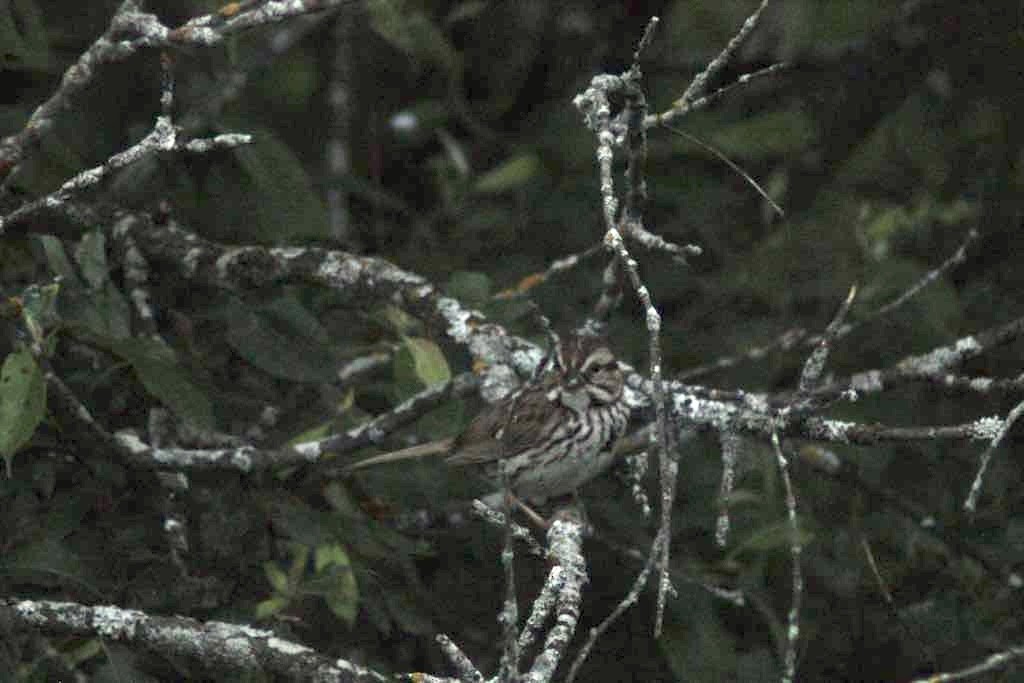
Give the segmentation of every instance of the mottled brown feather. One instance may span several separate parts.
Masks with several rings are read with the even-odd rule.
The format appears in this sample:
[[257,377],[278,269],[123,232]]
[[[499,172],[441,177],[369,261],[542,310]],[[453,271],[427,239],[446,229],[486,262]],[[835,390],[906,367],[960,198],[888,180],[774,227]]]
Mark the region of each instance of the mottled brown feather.
[[458,437],[376,456],[349,466],[348,472],[371,465],[423,456],[446,454],[445,463],[452,466],[480,466],[480,473],[498,485],[504,469],[497,464],[503,463],[513,491],[527,499],[541,500],[570,492],[598,474],[612,462],[611,446],[625,429],[629,411],[623,400],[623,375],[606,341],[598,337],[567,335],[555,351],[552,367],[519,391],[485,409],[470,422]]
[[522,392],[504,399],[476,417],[456,439],[452,446],[452,454],[446,458],[446,463],[455,466],[482,464],[499,460],[509,453],[516,453],[536,445],[561,417],[547,394],[559,383],[559,372],[551,371],[539,383],[528,387]]

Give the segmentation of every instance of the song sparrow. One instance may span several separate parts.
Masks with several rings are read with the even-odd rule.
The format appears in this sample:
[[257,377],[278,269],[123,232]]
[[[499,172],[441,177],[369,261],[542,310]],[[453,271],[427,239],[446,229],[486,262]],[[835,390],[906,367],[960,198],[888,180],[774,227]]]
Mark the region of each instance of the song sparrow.
[[502,468],[511,491],[521,499],[536,503],[572,492],[607,468],[614,457],[611,446],[625,430],[630,410],[623,399],[624,376],[615,357],[603,338],[573,334],[563,339],[555,350],[553,367],[515,393],[491,405],[470,422],[460,436],[372,457],[349,466],[348,471],[386,462],[446,453],[445,463],[454,466],[471,466],[479,470],[495,488],[501,488]]

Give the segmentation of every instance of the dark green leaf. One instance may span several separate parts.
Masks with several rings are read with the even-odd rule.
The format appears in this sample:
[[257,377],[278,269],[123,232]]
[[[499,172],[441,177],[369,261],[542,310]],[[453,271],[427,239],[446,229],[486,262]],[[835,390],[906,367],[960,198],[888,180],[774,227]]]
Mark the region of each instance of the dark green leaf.
[[347,192],[354,197],[361,199],[378,208],[398,212],[407,212],[411,210],[408,204],[398,196],[388,191],[383,187],[367,179],[350,174],[339,179],[339,188]]
[[[256,70],[251,79],[249,87],[253,94],[273,109],[273,115],[284,116],[306,116],[310,108],[310,100],[320,86],[320,70],[315,51],[297,49],[288,51],[274,59],[267,69]],[[265,48],[254,41],[248,50],[235,63],[239,68],[253,60],[263,59],[257,52]]]
[[263,566],[265,575],[272,588],[278,593],[286,595],[289,591],[289,582],[288,575],[273,561],[267,561]]
[[288,440],[288,445],[295,445],[312,441],[316,441],[325,438],[333,432],[334,424],[333,419],[322,422],[296,435]]
[[410,597],[404,592],[397,589],[385,592],[386,604],[391,616],[404,632],[415,635],[424,635],[436,633],[436,627],[427,612],[420,606],[414,603]]
[[356,581],[347,552],[340,544],[334,543],[317,547],[315,553],[315,569],[320,579],[330,580],[324,587],[323,597],[331,611],[351,627],[354,621],[358,606],[358,593]]
[[139,380],[150,394],[157,398],[181,418],[191,421],[199,426],[210,427],[214,426],[213,408],[210,398],[193,383],[189,373],[177,361],[170,349],[157,341],[139,338],[130,338],[112,344],[111,349],[131,365]]
[[418,541],[397,532],[387,525],[370,519],[361,511],[344,486],[333,482],[324,487],[323,492],[324,497],[335,511],[340,533],[353,553],[378,559],[393,559],[397,556],[411,556],[426,557],[434,555],[426,541]]
[[270,515],[275,528],[290,539],[301,545],[309,547],[316,547],[336,541],[335,525],[329,513],[318,511],[297,500],[281,500],[273,502]]
[[[253,135],[254,143],[237,147],[232,151],[252,184],[252,188],[241,188],[247,194],[260,197],[258,202],[252,202],[250,197],[240,206],[224,206],[225,210],[232,213],[224,218],[237,220],[246,226],[249,237],[261,241],[291,241],[305,239],[326,239],[330,233],[326,210],[301,162],[291,149],[270,131],[239,123],[241,127]],[[220,192],[220,203],[224,204],[244,199],[225,189]],[[226,177],[223,182],[231,184]]]
[[274,596],[258,603],[255,610],[255,618],[258,620],[266,619],[275,615],[286,608],[291,601],[287,598],[282,596]]
[[[95,232],[83,237],[76,252],[76,258],[80,265],[81,273],[69,259],[61,240],[48,234],[35,237],[43,250],[51,271],[62,278],[57,304],[61,317],[70,324],[79,325],[104,340],[124,339],[131,334],[130,324],[131,316],[130,306],[121,292],[108,278],[105,251],[105,240],[101,233]],[[80,275],[85,275],[85,283]]]
[[94,638],[83,642],[79,645],[69,648],[62,653],[64,658],[73,666],[77,666],[103,653],[100,638]]
[[59,317],[57,313],[57,303],[61,287],[58,282],[46,285],[33,285],[26,288],[22,295],[22,315],[34,341],[41,344],[44,340],[47,330],[59,322]]
[[84,585],[95,590],[85,579],[87,571],[80,558],[62,542],[51,538],[45,538],[37,541],[17,547],[7,552],[0,562],[0,566],[5,572],[13,572],[30,576],[32,581],[41,585],[65,585],[72,583]]
[[68,323],[81,326],[104,341],[124,340],[131,336],[131,313],[130,306],[121,292],[113,282],[107,282],[102,289],[92,290],[76,287],[63,287],[59,301],[59,307],[62,315]]
[[227,341],[245,360],[274,376],[301,382],[329,382],[335,365],[327,333],[315,318],[296,301],[283,298],[256,309],[236,300],[229,307]]
[[46,385],[41,371],[28,348],[8,354],[0,371],[0,455],[6,460],[7,474],[11,476],[11,461],[15,453],[29,441],[45,415],[46,397]]
[[129,681],[133,683],[157,683],[157,679],[143,671],[144,665],[140,662],[141,656],[127,645],[111,641],[105,640],[100,642],[107,657],[107,663],[99,668],[92,679],[94,683],[125,683]]
[[401,398],[405,399],[424,388],[442,382],[448,381],[451,377],[451,372],[446,359],[437,344],[426,338],[406,337],[395,356],[394,362],[396,386]]
[[29,70],[48,71],[52,65],[52,58],[42,12],[34,0],[13,0],[0,4],[0,52],[0,67],[10,70]]
[[418,331],[422,330],[422,325],[419,320],[404,311],[400,308],[391,304],[388,304],[374,311],[372,318],[380,324],[398,335],[413,335]]
[[457,52],[444,35],[421,8],[408,0],[368,0],[367,5],[371,27],[393,46],[420,61],[439,67],[447,74],[454,75],[458,72],[460,60]]
[[680,596],[671,602],[666,614],[664,629],[658,643],[678,680],[695,680],[695,673],[699,673],[699,680],[711,681],[734,680],[736,642],[716,611],[709,594],[699,587],[689,586],[680,586]]
[[106,240],[103,232],[97,230],[86,233],[76,245],[75,256],[83,276],[91,288],[98,290],[108,282],[108,266],[106,254]]
[[446,293],[466,306],[479,308],[489,303],[491,296],[492,283],[490,277],[484,273],[464,271],[456,271],[451,276],[445,288]]
[[307,339],[326,344],[330,343],[330,336],[317,317],[310,312],[298,299],[292,296],[281,296],[268,302],[261,307],[261,312],[279,321],[288,332],[294,332],[300,339]]
[[35,238],[42,247],[50,269],[54,274],[64,278],[66,286],[81,284],[77,271],[68,257],[62,241],[57,237],[50,235],[36,235]]
[[500,193],[520,187],[535,176],[540,166],[539,158],[534,153],[524,153],[511,158],[480,176],[474,184],[474,190],[483,193]]
[[[814,139],[815,126],[812,120],[798,109],[773,111],[750,117],[729,125],[716,127],[710,139],[703,140],[720,152],[733,160],[755,161],[795,153],[811,144]],[[700,147],[699,154],[711,154]]]
[[[729,554],[728,559],[733,560],[745,552],[753,552],[762,553],[790,547],[792,540],[792,529],[789,520],[783,520],[762,527],[751,534],[746,538]],[[800,523],[798,537],[802,546],[806,547],[814,538],[813,533]]]
[[324,497],[334,510],[347,516],[351,517],[359,514],[359,509],[357,504],[349,494],[348,490],[336,482],[330,482],[324,487],[323,492]]
[[302,544],[293,544],[291,550],[292,554],[292,558],[288,574],[290,584],[297,586],[301,581],[306,569],[310,552],[310,547]]

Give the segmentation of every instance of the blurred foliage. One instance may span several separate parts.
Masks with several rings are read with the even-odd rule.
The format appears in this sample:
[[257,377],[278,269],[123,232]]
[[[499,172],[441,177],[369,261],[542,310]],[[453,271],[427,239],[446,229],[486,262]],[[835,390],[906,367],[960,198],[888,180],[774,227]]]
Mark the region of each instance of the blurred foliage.
[[[354,480],[319,483],[302,470],[260,475],[194,474],[180,494],[75,442],[47,417],[44,372],[52,367],[106,428],[147,432],[155,407],[167,407],[184,448],[189,428],[217,428],[269,448],[360,424],[420,390],[471,368],[466,354],[391,302],[368,301],[343,309],[330,293],[297,286],[228,294],[185,283],[153,263],[148,281],[159,341],[140,326],[125,277],[130,266],[104,225],[83,229],[49,216],[26,237],[6,236],[1,244],[0,449],[12,473],[0,479],[0,595],[62,598],[262,625],[328,653],[387,670],[443,672],[433,634],[447,632],[488,672],[496,667],[502,581],[499,533],[476,522],[425,532],[416,522],[479,490],[477,484],[428,461],[370,471]],[[85,201],[154,211],[163,203],[190,230],[229,243],[343,248],[390,259],[519,334],[542,340],[524,298],[493,296],[602,239],[594,140],[570,102],[596,72],[623,70],[650,15],[663,19],[643,64],[651,110],[663,111],[735,33],[757,0],[673,0],[660,2],[368,0],[307,22],[284,54],[274,50],[290,27],[266,27],[232,37],[224,47],[176,54],[175,119],[193,135],[251,132],[256,144],[218,153],[147,158],[82,197]],[[783,220],[713,151],[663,129],[650,130],[646,226],[674,242],[699,244],[705,252],[685,266],[637,247],[634,252],[665,322],[665,371],[681,370],[765,344],[792,327],[822,330],[853,283],[861,289],[853,320],[888,303],[953,253],[971,227],[982,232],[967,260],[893,314],[867,324],[836,347],[828,367],[838,374],[874,368],[1019,316],[1024,306],[1024,270],[1020,266],[1024,142],[1016,114],[1024,114],[1024,27],[1019,2],[777,0],[713,88],[782,59],[789,70],[737,88],[713,106],[677,123],[753,176],[787,212]],[[961,510],[980,445],[836,447],[860,479],[836,479],[796,466],[807,582],[800,653],[800,680],[895,680],[966,665],[1021,639],[1020,600],[976,560],[935,539],[935,528],[961,538],[1001,568],[1024,564],[1024,478],[1013,433],[993,461],[978,514],[969,521]],[[716,439],[702,435],[684,445],[673,555],[677,589],[661,640],[651,638],[653,600],[644,599],[601,641],[581,674],[584,680],[777,681],[789,599],[790,563],[784,502],[773,456],[763,444],[745,441],[743,468],[730,504],[733,528],[727,549],[713,544],[721,463]],[[0,212],[47,191],[143,137],[159,110],[159,59],[146,53],[101,67],[12,180]],[[0,136],[14,133],[58,85],[60,74],[104,31],[116,1],[14,0],[0,6]],[[92,639],[36,639],[17,633],[0,651],[0,679],[199,680],[201,670]],[[583,491],[598,538],[587,546],[591,574],[581,631],[597,623],[621,599],[638,568],[623,549],[646,549],[651,530],[613,472]],[[833,408],[831,416],[899,425],[950,424],[1008,411],[1010,399],[953,395],[922,384]],[[560,329],[579,323],[599,297],[603,254],[528,291]],[[790,350],[701,378],[711,386],[758,391],[793,388],[805,354]],[[612,343],[627,361],[644,368],[646,340],[639,309],[629,294],[611,320]],[[477,404],[454,400],[382,445],[456,434]],[[1018,339],[964,369],[977,376],[1018,377],[1022,345]],[[161,529],[172,497],[185,509],[190,546],[178,568]],[[171,26],[218,7],[218,2],[163,0],[145,3]],[[389,355],[389,365],[341,384],[337,370],[373,353]],[[532,597],[547,567],[524,554],[517,568],[522,598]],[[340,131],[352,172],[332,179],[325,158]],[[334,185],[347,199],[348,228],[333,224],[324,193]],[[744,589],[743,608],[715,598],[693,581]],[[346,125],[337,127],[329,103],[341,96]],[[930,517],[930,529],[915,524],[907,507]]]
[[44,416],[46,400],[46,390],[41,371],[28,348],[8,354],[0,372],[0,453],[5,461],[7,477],[14,476],[11,463],[15,453],[28,443]]

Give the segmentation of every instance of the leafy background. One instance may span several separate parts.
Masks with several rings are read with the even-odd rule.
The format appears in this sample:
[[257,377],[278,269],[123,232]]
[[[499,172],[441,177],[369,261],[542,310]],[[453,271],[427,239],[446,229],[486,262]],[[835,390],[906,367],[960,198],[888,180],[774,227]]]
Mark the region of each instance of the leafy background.
[[[193,133],[251,132],[255,145],[209,155],[151,158],[90,194],[89,200],[151,210],[161,203],[189,228],[222,242],[335,246],[381,256],[427,277],[518,333],[540,339],[522,300],[492,296],[602,236],[592,140],[570,102],[596,72],[624,70],[649,15],[663,20],[643,65],[651,109],[664,111],[755,7],[753,0],[596,3],[370,0],[343,9],[345,26],[313,21],[290,51],[268,57],[269,27],[232,38],[224,48],[176,54],[176,120],[193,122]],[[647,226],[670,240],[704,247],[687,268],[658,253],[637,252],[665,321],[666,368],[678,371],[765,343],[791,327],[823,328],[853,282],[861,285],[854,320],[890,300],[952,253],[971,227],[982,231],[968,261],[893,315],[865,326],[832,354],[836,373],[878,367],[1018,316],[1022,303],[1021,216],[1024,13],[1019,2],[788,0],[776,2],[721,81],[784,59],[793,65],[785,74],[751,84],[679,124],[756,177],[788,213],[780,220],[744,180],[703,147],[663,130],[651,131]],[[357,480],[313,486],[300,475],[196,475],[178,501],[190,525],[185,577],[167,558],[164,489],[149,475],[88,459],[45,418],[37,397],[25,412],[36,433],[3,435],[12,476],[0,479],[0,595],[55,597],[263,625],[319,649],[391,671],[444,671],[433,634],[448,632],[487,670],[494,669],[501,585],[498,533],[477,523],[425,531],[401,526],[413,510],[441,511],[470,488],[429,463],[374,471]],[[183,424],[213,427],[273,446],[356,424],[469,365],[465,354],[403,312],[378,301],[344,310],[325,292],[295,287],[230,296],[155,273],[151,282],[161,330],[174,352],[134,332],[120,264],[111,260],[103,225],[87,232],[55,222],[0,242],[4,299],[16,295],[52,329],[52,365],[107,427],[142,427],[157,405]],[[972,522],[960,511],[980,448],[931,445],[838,449],[874,489],[796,470],[808,577],[799,668],[802,680],[895,680],[970,663],[1021,638],[1020,603],[977,564],[942,546],[876,492],[885,488],[982,548],[1002,566],[1019,567],[1024,557],[1024,498],[1013,434],[986,482],[982,508]],[[651,639],[652,605],[646,596],[600,643],[582,674],[592,680],[766,680],[778,677],[777,648],[789,602],[789,561],[782,494],[764,444],[747,441],[729,548],[718,550],[713,539],[720,460],[717,441],[706,435],[684,445],[674,558],[678,574],[745,589],[749,605],[735,608],[679,577],[663,638]],[[158,110],[160,77],[157,54],[108,66],[62,116],[15,183],[20,197],[38,196],[142,137]],[[13,133],[55,88],[64,69],[105,29],[116,3],[13,0],[0,8],[0,135]],[[0,648],[0,678],[46,682],[74,667],[97,680],[169,680],[203,671],[87,638],[44,643],[22,633]],[[590,484],[584,496],[599,536],[587,545],[591,573],[582,631],[609,612],[638,569],[622,548],[644,546],[649,530],[616,473]],[[1009,410],[1011,400],[955,396],[922,384],[832,410],[840,418],[908,425],[956,423]],[[577,325],[598,297],[602,256],[530,293],[559,327]],[[339,180],[326,174],[330,81],[338,49],[348,69],[350,174]],[[781,351],[705,378],[717,387],[770,390],[793,387],[803,354]],[[612,338],[622,357],[643,368],[645,343],[639,311],[629,298],[612,319]],[[428,436],[454,434],[479,404],[471,400],[446,406],[407,431]],[[394,352],[394,361],[362,384],[338,383],[336,368],[370,351]],[[969,365],[967,374],[1016,377],[1022,350],[1019,340]],[[218,7],[209,1],[147,3],[169,26]],[[332,183],[348,193],[351,230],[332,229],[323,196]],[[26,362],[13,323],[4,320],[2,382]],[[887,606],[864,559],[861,538],[869,539],[895,602]],[[526,558],[518,566],[521,598],[529,600],[546,568]],[[214,107],[230,72],[248,76],[237,97]],[[276,423],[255,429],[267,404],[280,410]],[[38,397],[32,374],[13,391]],[[23,404],[5,389],[0,412]]]

